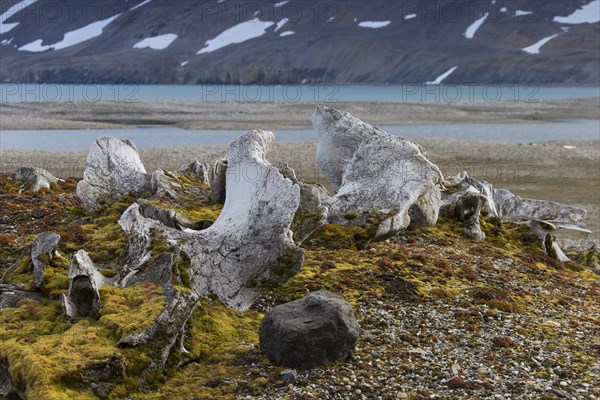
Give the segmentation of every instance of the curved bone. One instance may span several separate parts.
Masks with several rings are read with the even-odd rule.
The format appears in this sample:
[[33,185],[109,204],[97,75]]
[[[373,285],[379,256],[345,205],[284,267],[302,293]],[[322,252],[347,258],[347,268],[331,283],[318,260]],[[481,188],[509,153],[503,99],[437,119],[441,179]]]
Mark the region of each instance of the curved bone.
[[230,145],[227,152],[227,171],[225,204],[221,213],[213,225],[204,230],[183,232],[168,228],[159,222],[145,218],[141,215],[137,204],[130,206],[123,214],[119,222],[129,238],[129,264],[140,264],[151,256],[152,231],[159,231],[171,243],[189,256],[191,263],[190,271],[191,287],[196,294],[203,296],[215,295],[227,305],[242,310],[247,309],[262,288],[285,282],[292,275],[299,271],[302,260],[302,252],[293,241],[290,226],[300,203],[300,187],[282,175],[277,168],[263,158],[274,136],[271,132],[255,130],[239,138]]

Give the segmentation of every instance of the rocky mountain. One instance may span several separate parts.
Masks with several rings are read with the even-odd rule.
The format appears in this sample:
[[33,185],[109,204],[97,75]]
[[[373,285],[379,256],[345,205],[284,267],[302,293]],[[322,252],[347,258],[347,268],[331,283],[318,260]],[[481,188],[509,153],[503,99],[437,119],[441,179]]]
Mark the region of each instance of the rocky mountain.
[[58,2],[54,0],[2,0],[0,4],[1,82],[123,83],[306,83],[325,82],[348,83],[476,83],[599,84],[600,0],[480,0],[429,1],[379,0],[201,0],[129,0]]

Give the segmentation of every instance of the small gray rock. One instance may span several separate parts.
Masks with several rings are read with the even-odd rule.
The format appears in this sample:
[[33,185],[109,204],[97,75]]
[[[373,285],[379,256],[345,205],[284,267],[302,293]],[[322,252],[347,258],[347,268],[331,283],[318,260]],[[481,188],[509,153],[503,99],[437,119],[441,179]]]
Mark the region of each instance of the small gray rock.
[[6,360],[0,360],[0,399],[13,400],[19,399],[21,398],[18,393],[11,380],[10,375],[8,371],[8,366]]
[[359,335],[359,326],[354,316],[352,308],[348,302],[328,291],[318,291],[311,294],[302,299],[287,303],[274,308],[266,314],[261,324],[259,333],[261,350],[276,364],[295,368],[312,368],[351,356]]
[[298,372],[296,370],[290,369],[286,369],[280,373],[280,376],[284,381],[289,382],[296,380],[298,376]]
[[24,290],[22,286],[7,284],[0,283],[0,311],[6,308],[16,307],[17,303],[22,300],[28,298],[37,301],[42,301],[43,297],[41,293],[37,292],[32,292]]

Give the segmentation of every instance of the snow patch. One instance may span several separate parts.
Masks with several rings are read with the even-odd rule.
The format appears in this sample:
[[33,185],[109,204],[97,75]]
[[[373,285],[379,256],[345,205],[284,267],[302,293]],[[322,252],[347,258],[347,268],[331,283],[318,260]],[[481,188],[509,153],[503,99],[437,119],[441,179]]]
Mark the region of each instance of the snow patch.
[[290,0],[285,0],[287,1],[282,1],[275,4],[274,7],[275,8],[280,7],[290,2],[288,1]]
[[100,21],[97,21],[75,30],[65,33],[62,41],[49,45],[42,45],[43,39],[38,39],[23,46],[18,49],[19,51],[40,52],[48,50],[59,50],[76,45],[101,35],[104,28],[121,15],[121,13]]
[[558,16],[554,17],[553,21],[555,22],[569,24],[596,23],[600,21],[600,0],[594,0],[578,9],[573,13],[567,16]]
[[283,19],[279,21],[276,25],[275,29],[274,30],[275,32],[285,25],[289,20],[288,18],[283,18]]
[[392,22],[388,20],[389,21],[363,21],[358,24],[359,27],[368,28],[374,28],[372,29],[382,28],[387,26]]
[[9,45],[11,43],[14,38],[14,37],[9,38],[11,39],[5,39],[0,42],[0,45],[4,45],[2,46]]
[[563,145],[563,148],[568,149],[574,149],[577,147],[573,145]]
[[9,23],[3,23],[17,13],[37,2],[39,0],[25,0],[17,3],[12,6],[2,14],[0,16],[0,34],[3,34],[11,30],[19,24],[19,22]]
[[132,47],[136,48],[150,48],[156,50],[161,50],[166,48],[177,38],[176,34],[169,33],[169,34],[158,35],[158,36],[146,38],[137,43]]
[[146,0],[133,7],[128,11],[134,10],[143,6],[149,3],[150,3],[151,0]]
[[409,14],[408,14],[404,16],[404,20],[409,20],[417,17],[417,14],[413,13]]
[[257,38],[265,34],[267,29],[276,23],[272,21],[262,21],[256,18],[240,23],[232,27],[227,29],[212,39],[206,41],[205,47],[199,50],[197,54],[209,53],[217,50],[232,44],[238,44],[251,39]]
[[490,14],[486,12],[484,15],[475,21],[468,27],[464,33],[464,36],[468,39],[472,39],[477,31],[485,21],[489,15]]
[[458,67],[459,66],[455,66],[451,68],[450,69],[439,76],[433,81],[429,81],[424,84],[431,85],[437,85],[441,84],[443,80],[444,80],[454,72]]
[[180,66],[183,67],[189,63],[189,60],[187,60],[185,61],[180,63]]
[[295,32],[293,31],[285,31],[280,34],[280,38],[281,37],[289,36],[295,34]]
[[544,38],[530,46],[521,49],[523,51],[530,54],[539,54],[540,52],[540,48],[551,40],[562,34],[563,33],[558,33]]
[[502,13],[507,13],[508,11],[507,7],[502,7],[499,11]]
[[516,17],[520,16],[524,16],[533,14],[533,11],[515,10],[515,12],[514,16]]

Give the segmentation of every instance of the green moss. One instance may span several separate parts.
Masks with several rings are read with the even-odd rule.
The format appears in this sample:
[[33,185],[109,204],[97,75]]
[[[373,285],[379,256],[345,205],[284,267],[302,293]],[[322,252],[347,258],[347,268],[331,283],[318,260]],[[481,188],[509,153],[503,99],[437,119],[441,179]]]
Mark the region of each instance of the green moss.
[[242,384],[240,381],[246,373],[246,365],[241,359],[258,344],[258,328],[262,318],[262,314],[252,310],[245,312],[239,312],[228,308],[220,304],[213,304],[203,301],[190,318],[184,345],[190,352],[184,356],[184,367],[174,373],[168,374],[166,381],[160,380],[154,383],[160,384],[160,390],[130,395],[132,399],[156,399],[187,398],[191,392],[195,398],[204,399],[232,399]]
[[164,299],[162,289],[152,282],[142,282],[126,288],[111,286],[105,286],[100,289],[101,301],[100,317],[99,322],[108,329],[113,332],[116,340],[120,341],[126,336],[133,333],[142,331],[153,323],[164,307]]
[[23,256],[18,262],[15,268],[9,273],[3,276],[3,281],[7,283],[23,285],[26,290],[35,290],[33,279],[32,270],[32,262],[30,256]]
[[[181,251],[180,256],[180,260],[177,264],[178,273],[181,280],[181,284],[185,287],[190,287],[191,283],[191,278],[189,274],[189,269],[191,265],[191,261],[188,255]],[[177,281],[172,283],[177,284]]]
[[42,293],[48,298],[54,300],[60,299],[63,294],[67,294],[68,290],[69,281],[68,276],[68,269],[60,268],[48,267],[45,272],[44,279],[42,286]]
[[327,224],[313,233],[307,240],[305,245],[311,248],[344,249],[357,249],[356,239],[362,242],[364,237],[366,237],[366,233],[364,229],[360,227],[347,227],[336,224]]

